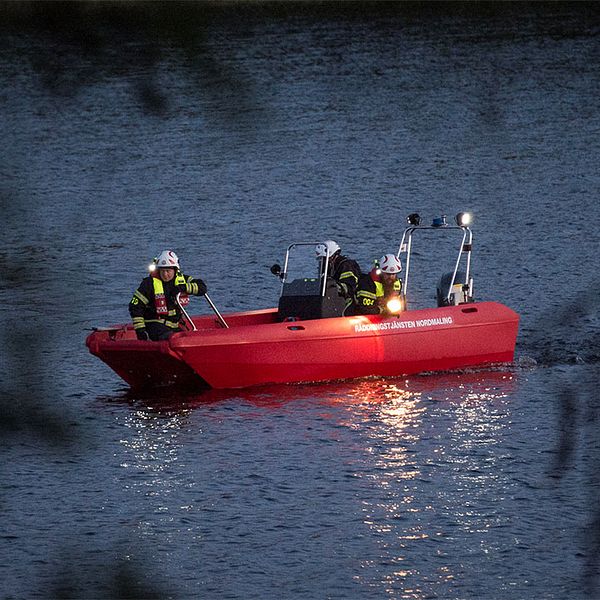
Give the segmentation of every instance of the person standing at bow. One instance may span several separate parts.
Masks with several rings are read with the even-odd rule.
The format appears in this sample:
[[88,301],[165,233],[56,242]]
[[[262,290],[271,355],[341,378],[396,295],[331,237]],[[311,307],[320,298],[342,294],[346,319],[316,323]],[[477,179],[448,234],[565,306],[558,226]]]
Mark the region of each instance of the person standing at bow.
[[177,301],[177,295],[182,306],[189,302],[188,294],[201,296],[206,293],[207,287],[203,280],[184,275],[180,270],[179,260],[176,254],[170,250],[164,250],[155,261],[155,268],[150,275],[144,278],[135,292],[129,304],[129,309],[136,335],[139,340],[147,340],[158,341],[168,339],[172,334],[182,330],[180,326],[182,311]]
[[385,254],[379,261],[379,266],[372,269],[370,273],[361,275],[358,282],[353,302],[344,312],[344,316],[351,316],[371,314],[381,314],[385,316],[390,316],[403,310],[404,304],[401,294],[402,282],[397,277],[402,268],[400,259],[393,254]]

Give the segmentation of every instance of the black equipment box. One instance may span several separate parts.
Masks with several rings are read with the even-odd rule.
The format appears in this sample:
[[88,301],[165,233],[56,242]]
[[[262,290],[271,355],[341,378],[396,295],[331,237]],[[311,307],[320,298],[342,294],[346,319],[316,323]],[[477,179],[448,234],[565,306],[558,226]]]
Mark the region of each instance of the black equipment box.
[[345,305],[345,298],[339,295],[336,281],[329,277],[326,284],[325,296],[321,296],[320,279],[297,279],[284,284],[278,307],[278,315],[280,320],[307,320],[342,316]]

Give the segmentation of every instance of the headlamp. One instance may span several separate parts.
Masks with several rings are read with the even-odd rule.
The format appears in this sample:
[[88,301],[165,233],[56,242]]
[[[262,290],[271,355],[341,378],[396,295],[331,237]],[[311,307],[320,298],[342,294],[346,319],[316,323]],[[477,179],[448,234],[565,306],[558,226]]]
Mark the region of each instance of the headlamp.
[[373,268],[372,273],[373,273],[378,276],[382,273],[379,262],[379,260],[375,259],[373,262]]
[[432,222],[432,227],[440,227],[447,226],[446,217],[446,215],[442,215],[439,217],[435,217]]

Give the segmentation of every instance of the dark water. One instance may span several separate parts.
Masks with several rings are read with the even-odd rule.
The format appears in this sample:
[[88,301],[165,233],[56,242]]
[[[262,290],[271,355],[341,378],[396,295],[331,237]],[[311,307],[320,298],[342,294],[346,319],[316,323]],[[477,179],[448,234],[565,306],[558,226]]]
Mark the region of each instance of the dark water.
[[[143,13],[84,9],[38,20],[26,10],[7,20],[1,31],[0,73],[3,234],[0,241],[3,310],[0,577],[2,598],[68,597],[279,598],[600,598],[597,575],[600,543],[598,505],[598,266],[600,90],[598,9],[596,4],[533,4],[374,7],[369,10],[231,8],[209,11]],[[474,212],[476,296],[505,302],[522,316],[516,364],[500,370],[271,388],[187,396],[136,397],[82,345],[88,328],[128,320],[126,305],[150,258],[165,247],[176,249],[187,272],[207,280],[212,298],[223,311],[274,306],[279,286],[267,269],[292,241],[334,238],[367,269],[372,259],[397,249],[407,213],[455,215],[460,209]],[[415,304],[431,304],[437,279],[453,260],[434,242],[416,256]]]

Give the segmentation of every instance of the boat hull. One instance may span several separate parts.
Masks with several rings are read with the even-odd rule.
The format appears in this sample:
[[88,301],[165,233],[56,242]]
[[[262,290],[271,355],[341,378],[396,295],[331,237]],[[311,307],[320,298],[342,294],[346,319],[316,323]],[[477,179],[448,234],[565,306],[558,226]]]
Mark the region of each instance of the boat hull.
[[164,342],[139,342],[129,327],[94,333],[86,340],[90,351],[105,362],[133,387],[175,384],[218,388],[239,388],[272,383],[292,383],[355,378],[369,376],[399,376],[432,371],[443,371],[495,363],[505,363],[513,361],[519,318],[515,312],[500,303],[484,302],[404,312],[399,317],[385,318],[375,315],[286,322],[277,322],[276,309],[224,315],[230,329],[222,329],[212,317],[194,317],[198,330],[179,333]]

